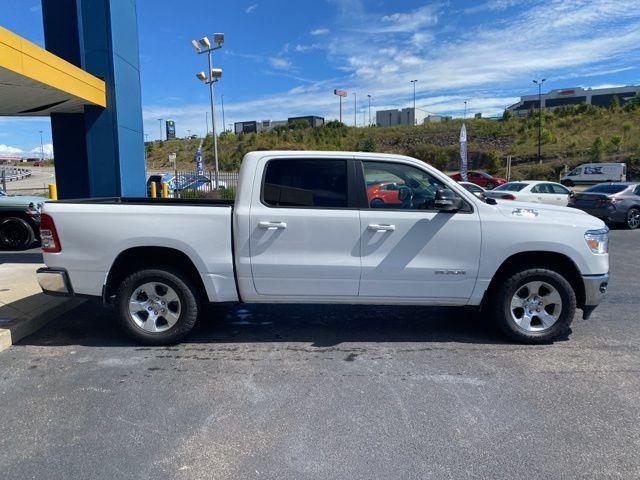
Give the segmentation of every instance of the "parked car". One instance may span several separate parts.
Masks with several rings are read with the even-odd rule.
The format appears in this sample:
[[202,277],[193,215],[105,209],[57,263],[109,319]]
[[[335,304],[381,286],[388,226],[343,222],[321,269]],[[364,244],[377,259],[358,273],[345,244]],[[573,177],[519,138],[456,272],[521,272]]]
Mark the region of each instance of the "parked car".
[[570,172],[562,177],[561,182],[564,185],[570,187],[580,184],[594,184],[606,182],[626,182],[627,167],[625,163],[590,163],[581,165],[575,168]]
[[637,229],[640,225],[640,182],[625,182],[623,183],[606,183],[595,185],[580,193],[576,193],[570,200],[569,206],[577,208],[603,220],[612,223],[623,224],[629,229]]
[[563,206],[567,206],[571,195],[572,191],[558,183],[543,181],[515,181],[509,182],[485,193],[488,198],[523,201],[524,202],[540,203]]
[[484,199],[486,190],[478,185],[475,184],[470,182],[460,181],[459,184],[467,190],[479,197],[479,198]]
[[40,213],[41,207],[47,199],[39,196],[9,195],[0,188],[0,249],[9,250],[15,250],[29,248],[39,237]]
[[[204,302],[388,304],[481,307],[511,339],[530,343],[547,342],[567,332],[577,305],[586,318],[599,303],[608,286],[608,230],[602,221],[579,210],[540,204],[483,202],[447,176],[419,160],[399,155],[351,152],[263,151],[247,153],[242,162],[236,200],[116,199],[63,200],[44,204],[41,233],[45,267],[37,272],[43,291],[59,295],[96,296],[114,305],[120,325],[142,344],[173,344],[192,330]],[[371,208],[366,188],[382,179],[402,184],[408,189],[404,202]]]
[[[507,182],[507,180],[503,178],[499,177],[495,177],[489,174],[484,172],[474,171],[469,171],[467,174],[467,182],[473,183],[482,187],[488,190],[492,189]],[[461,181],[462,179],[460,173],[456,173],[450,176],[457,181]]]

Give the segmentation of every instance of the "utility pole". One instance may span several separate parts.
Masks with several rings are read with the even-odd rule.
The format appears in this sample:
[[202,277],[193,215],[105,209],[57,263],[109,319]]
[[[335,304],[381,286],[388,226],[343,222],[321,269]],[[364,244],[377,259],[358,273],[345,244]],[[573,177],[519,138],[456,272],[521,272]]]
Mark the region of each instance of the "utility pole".
[[415,79],[410,81],[413,85],[413,111],[414,121],[414,125],[417,124],[416,111],[416,85],[417,79]]
[[538,105],[539,109],[538,141],[538,160],[540,164],[542,163],[541,152],[541,137],[542,115],[542,111],[541,92],[542,84],[547,80],[543,78],[539,80],[533,80],[534,84],[538,85],[539,94],[538,97],[539,102]]
[[187,129],[188,137],[189,139],[191,136],[191,130],[189,129]]
[[368,125],[371,126],[371,95],[369,94],[367,95],[368,99]]
[[162,132],[162,123],[164,119],[162,118],[160,118],[158,119],[159,123],[159,132],[160,134],[159,139],[161,143],[163,139]]
[[464,110],[463,119],[466,119],[467,105],[467,101],[464,101]]
[[205,137],[207,136],[209,132],[208,117],[209,114],[206,111],[205,114],[206,130]]

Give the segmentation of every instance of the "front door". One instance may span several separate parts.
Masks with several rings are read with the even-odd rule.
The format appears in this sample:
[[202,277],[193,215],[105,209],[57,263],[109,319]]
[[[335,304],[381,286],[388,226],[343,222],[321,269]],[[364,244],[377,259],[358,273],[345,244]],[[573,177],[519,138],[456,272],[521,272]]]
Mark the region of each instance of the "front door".
[[464,211],[453,213],[438,212],[434,208],[436,190],[445,187],[443,182],[416,166],[395,162],[363,161],[364,183],[371,186],[375,182],[391,182],[399,186],[399,197],[397,201],[380,203],[368,197],[369,208],[361,210],[360,228],[361,232],[362,272],[359,296],[364,297],[410,298],[427,300],[440,299],[445,303],[464,303],[471,295],[477,278],[480,254],[481,236],[479,216],[469,204]]
[[360,272],[360,234],[359,211],[348,195],[348,179],[353,171],[353,159],[299,158],[295,159],[275,158],[266,161],[265,171],[260,192],[254,191],[253,196],[261,196],[252,202],[250,217],[250,251],[253,282],[258,295],[293,297],[357,297]]

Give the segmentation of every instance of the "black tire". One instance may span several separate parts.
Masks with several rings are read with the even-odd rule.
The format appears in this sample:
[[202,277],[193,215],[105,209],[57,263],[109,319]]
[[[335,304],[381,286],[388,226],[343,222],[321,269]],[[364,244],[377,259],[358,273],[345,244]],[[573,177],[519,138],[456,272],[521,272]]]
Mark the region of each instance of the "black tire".
[[375,198],[371,201],[370,206],[373,208],[380,208],[385,205],[383,204],[385,203],[382,199],[378,198]]
[[[116,293],[116,306],[118,313],[118,321],[124,331],[138,342],[147,345],[168,345],[177,343],[191,331],[197,320],[200,308],[197,298],[197,294],[195,289],[187,276],[181,272],[167,269],[154,268],[138,271],[126,277],[119,287]],[[168,330],[153,333],[145,330],[136,324],[129,312],[129,301],[135,290],[142,285],[151,282],[160,282],[172,288],[180,299],[180,314],[176,323]]]
[[638,219],[640,216],[640,208],[633,207],[628,210],[626,217],[625,223],[625,227],[630,230],[637,229],[640,225]]
[[[544,344],[566,336],[569,332],[571,323],[575,314],[576,306],[576,295],[570,283],[560,273],[544,268],[529,268],[510,274],[489,299],[493,304],[493,315],[497,326],[506,336],[520,343],[535,344]],[[562,308],[557,321],[549,328],[539,331],[532,332],[521,328],[512,317],[510,307],[513,296],[527,283],[534,281],[541,281],[549,284],[557,290],[562,300]]]
[[560,183],[565,186],[568,187],[572,187],[574,186],[574,182],[570,180],[564,180]]
[[4,250],[19,250],[26,249],[34,243],[35,239],[35,232],[29,223],[24,219],[17,217],[9,217],[0,221],[0,248]]

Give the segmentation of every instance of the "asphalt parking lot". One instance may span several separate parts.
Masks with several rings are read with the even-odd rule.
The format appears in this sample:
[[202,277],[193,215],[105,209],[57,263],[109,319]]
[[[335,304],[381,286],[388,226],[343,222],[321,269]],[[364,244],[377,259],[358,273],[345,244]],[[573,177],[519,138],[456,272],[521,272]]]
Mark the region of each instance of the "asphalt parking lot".
[[135,478],[219,479],[230,478],[381,478],[640,478],[640,297],[638,293],[640,262],[640,231],[613,230],[611,241],[612,279],[608,296],[589,321],[575,320],[569,340],[535,347],[508,344],[465,310],[393,307],[245,306],[211,309],[187,342],[175,347],[162,348],[133,346],[115,327],[110,312],[88,302],[0,355],[0,470],[2,479]]

